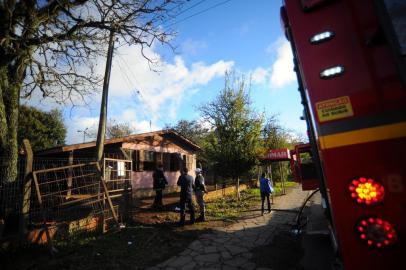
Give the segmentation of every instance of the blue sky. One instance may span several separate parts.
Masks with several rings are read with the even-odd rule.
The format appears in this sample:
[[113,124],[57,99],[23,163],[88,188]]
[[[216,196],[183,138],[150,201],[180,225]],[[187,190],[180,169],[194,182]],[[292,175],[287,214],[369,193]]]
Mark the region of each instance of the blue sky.
[[[138,132],[161,129],[165,124],[173,124],[182,119],[194,120],[200,118],[197,107],[214,99],[224,84],[224,70],[234,69],[236,73],[247,77],[252,76],[251,98],[254,108],[259,112],[265,111],[267,115],[278,114],[281,125],[295,132],[305,134],[305,123],[299,119],[302,109],[294,73],[290,49],[281,29],[279,17],[280,0],[231,0],[205,12],[182,21],[183,19],[225,1],[223,0],[207,0],[189,10],[167,25],[178,21],[182,22],[170,26],[179,33],[171,43],[176,47],[175,52],[157,45],[145,52],[160,63],[152,67],[159,72],[150,70],[147,62],[141,56],[137,47],[120,47],[114,56],[109,99],[108,117],[120,122],[127,122]],[[75,143],[82,142],[84,136],[76,131],[96,127],[99,111],[99,97],[95,94],[87,107],[64,108],[65,123],[68,127],[67,143]],[[199,0],[191,0],[186,7],[196,4]],[[104,70],[104,63],[100,63],[100,70]]]

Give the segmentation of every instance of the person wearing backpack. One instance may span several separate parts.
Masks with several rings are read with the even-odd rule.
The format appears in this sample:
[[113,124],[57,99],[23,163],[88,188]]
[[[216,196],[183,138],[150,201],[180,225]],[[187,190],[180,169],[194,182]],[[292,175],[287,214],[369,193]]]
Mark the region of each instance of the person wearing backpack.
[[155,191],[155,196],[153,206],[155,208],[161,208],[163,207],[163,203],[162,198],[163,191],[168,183],[164,174],[162,164],[158,164],[158,165],[153,173],[153,188]]
[[261,213],[263,216],[264,212],[264,206],[265,198],[267,199],[268,211],[269,214],[271,211],[271,209],[269,197],[272,192],[273,192],[273,188],[271,184],[271,181],[267,178],[266,177],[265,173],[262,173],[260,181],[260,190],[262,206],[261,207]]

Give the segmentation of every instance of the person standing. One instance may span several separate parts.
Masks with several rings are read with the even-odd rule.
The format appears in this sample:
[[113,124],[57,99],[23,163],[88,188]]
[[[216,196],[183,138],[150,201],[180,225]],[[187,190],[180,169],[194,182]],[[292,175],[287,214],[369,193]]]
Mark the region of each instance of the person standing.
[[180,218],[179,225],[182,226],[185,224],[185,210],[186,204],[189,209],[190,211],[190,220],[192,225],[195,221],[195,212],[194,207],[192,202],[193,182],[193,177],[188,174],[188,170],[187,167],[183,167],[181,174],[178,179],[177,184],[177,185],[181,187],[180,196]]
[[198,168],[194,171],[196,172],[195,185],[195,192],[196,200],[199,206],[200,211],[200,215],[196,220],[196,221],[201,222],[205,221],[205,210],[204,195],[206,192],[205,184],[204,182],[204,178],[202,174],[202,169]]
[[163,203],[162,198],[163,191],[168,183],[164,174],[162,164],[159,164],[153,173],[153,188],[155,191],[155,197],[153,205],[154,208],[161,208],[163,207]]
[[261,212],[262,216],[264,213],[264,204],[265,198],[267,199],[268,213],[272,212],[271,211],[271,209],[269,197],[273,190],[271,183],[271,181],[267,178],[266,177],[265,173],[262,173],[260,181],[260,190],[262,206],[261,207]]

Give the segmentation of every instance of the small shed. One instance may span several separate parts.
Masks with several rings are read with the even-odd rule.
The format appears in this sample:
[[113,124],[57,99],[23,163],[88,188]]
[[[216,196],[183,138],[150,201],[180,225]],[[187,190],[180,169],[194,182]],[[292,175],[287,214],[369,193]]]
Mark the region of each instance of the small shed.
[[[133,197],[141,197],[153,195],[152,184],[153,186],[152,174],[158,162],[164,166],[164,173],[168,181],[168,186],[165,190],[166,194],[177,190],[176,182],[180,174],[180,169],[185,165],[189,170],[193,177],[196,167],[196,153],[200,151],[200,147],[174,130],[161,130],[152,132],[131,135],[120,138],[107,139],[105,142],[104,155],[105,158],[112,158],[132,161],[131,178]],[[51,148],[36,152],[35,157],[68,159],[73,165],[73,161],[79,159],[90,159],[94,157],[95,153],[96,141]]]
[[291,158],[291,153],[289,149],[287,148],[282,148],[280,149],[272,149],[268,151],[265,156],[261,157],[261,160],[267,165],[267,169],[268,173],[271,173],[271,182],[272,180],[272,163],[274,163],[275,162],[279,164],[279,168],[281,177],[281,182],[282,194],[286,193],[285,185],[285,181],[281,162],[289,161],[290,163],[292,156]]

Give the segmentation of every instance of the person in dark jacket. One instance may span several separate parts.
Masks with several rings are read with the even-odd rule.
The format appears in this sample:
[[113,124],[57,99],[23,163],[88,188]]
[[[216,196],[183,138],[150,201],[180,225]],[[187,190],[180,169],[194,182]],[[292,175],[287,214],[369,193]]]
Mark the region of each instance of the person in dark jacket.
[[180,196],[180,217],[179,226],[183,226],[185,222],[185,209],[186,205],[187,205],[190,211],[190,218],[191,224],[193,224],[195,220],[195,212],[194,207],[192,201],[192,194],[194,186],[193,184],[194,180],[192,176],[188,175],[188,171],[187,167],[184,167],[181,174],[178,179],[177,184],[177,185],[181,187]]
[[198,167],[195,172],[196,172],[195,183],[195,192],[196,200],[199,206],[200,214],[200,216],[195,220],[199,222],[205,221],[205,211],[204,194],[206,193],[206,189],[203,175],[202,174],[202,170]]
[[157,208],[161,208],[163,207],[162,194],[165,187],[168,183],[164,174],[163,169],[163,165],[159,164],[153,173],[153,188],[155,191],[155,197],[153,205],[153,207]]
[[265,173],[262,173],[260,181],[260,190],[262,206],[261,208],[261,212],[262,216],[264,213],[264,204],[265,198],[267,199],[268,211],[269,214],[271,211],[271,209],[269,197],[273,190],[271,183],[271,181],[267,178],[266,177]]

